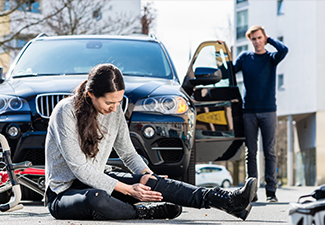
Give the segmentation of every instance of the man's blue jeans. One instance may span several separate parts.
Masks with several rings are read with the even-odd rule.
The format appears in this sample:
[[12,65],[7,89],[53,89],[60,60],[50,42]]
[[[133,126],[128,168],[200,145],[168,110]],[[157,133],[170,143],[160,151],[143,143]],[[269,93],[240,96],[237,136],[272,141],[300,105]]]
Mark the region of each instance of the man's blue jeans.
[[258,130],[260,127],[261,133],[263,146],[263,150],[265,159],[265,177],[266,185],[265,187],[266,191],[276,192],[277,179],[276,175],[277,163],[275,151],[276,135],[277,119],[276,112],[266,112],[264,113],[244,113],[243,117],[244,119],[244,124],[246,140],[245,142],[247,147],[246,154],[246,168],[248,177],[258,177],[256,160],[257,150]]

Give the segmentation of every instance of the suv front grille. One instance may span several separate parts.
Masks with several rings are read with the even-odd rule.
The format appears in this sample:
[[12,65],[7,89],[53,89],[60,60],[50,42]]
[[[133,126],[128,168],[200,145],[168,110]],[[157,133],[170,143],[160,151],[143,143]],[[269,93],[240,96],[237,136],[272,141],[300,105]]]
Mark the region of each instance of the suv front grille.
[[175,163],[180,162],[184,155],[182,142],[180,139],[176,138],[167,138],[165,139],[160,139],[157,144],[159,145],[157,147],[153,147],[151,148],[155,150],[159,150],[160,156],[161,156],[165,163]]
[[37,95],[36,100],[36,109],[40,116],[44,118],[50,118],[50,116],[54,108],[59,101],[71,95],[71,93],[51,93],[49,94],[43,94]]
[[28,161],[32,162],[33,167],[34,165],[45,165],[45,154],[44,149],[29,149],[25,152],[27,152],[23,159],[23,161]]
[[160,154],[165,163],[175,163],[180,162],[183,157],[183,151],[176,151],[166,150],[164,151],[160,151]]
[[[50,93],[48,94],[41,94],[36,96],[36,109],[40,116],[44,118],[50,118],[50,116],[54,108],[58,102],[68,96],[72,95],[72,93]],[[127,96],[124,95],[121,104],[123,112],[125,113],[127,109],[128,105],[128,100]]]

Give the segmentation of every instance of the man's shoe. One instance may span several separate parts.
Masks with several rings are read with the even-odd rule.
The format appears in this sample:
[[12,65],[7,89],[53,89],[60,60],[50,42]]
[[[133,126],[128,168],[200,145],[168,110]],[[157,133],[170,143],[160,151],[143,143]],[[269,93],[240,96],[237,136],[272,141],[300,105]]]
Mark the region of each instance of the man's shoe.
[[267,201],[268,203],[277,202],[278,202],[278,200],[275,194],[275,192],[271,191],[266,191]]
[[227,212],[228,213],[243,220],[247,218],[252,206],[250,203],[256,195],[257,187],[257,178],[249,178],[243,187],[232,192],[217,187],[211,190],[208,194],[205,200],[206,200],[209,206],[217,208]]
[[160,204],[152,206],[141,205],[137,205],[135,206],[136,212],[136,217],[139,219],[172,219],[178,217],[182,212],[182,208],[181,206],[170,203],[163,203],[165,204]]
[[267,202],[270,203],[278,202],[278,200],[276,196],[269,196],[271,197],[267,197]]

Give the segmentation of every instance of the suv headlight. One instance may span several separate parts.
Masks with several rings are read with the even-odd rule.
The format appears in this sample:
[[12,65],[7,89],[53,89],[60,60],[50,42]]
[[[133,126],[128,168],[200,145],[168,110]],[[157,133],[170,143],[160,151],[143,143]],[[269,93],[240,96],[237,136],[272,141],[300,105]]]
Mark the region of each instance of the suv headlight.
[[151,97],[139,100],[136,104],[134,110],[134,111],[151,112],[158,112],[164,114],[180,114],[184,113],[188,110],[188,106],[186,101],[181,97],[179,96],[160,96],[156,97]]
[[30,110],[27,101],[21,98],[14,96],[0,95],[0,114],[2,114],[6,112],[15,111],[20,111],[18,110],[24,111],[28,111]]

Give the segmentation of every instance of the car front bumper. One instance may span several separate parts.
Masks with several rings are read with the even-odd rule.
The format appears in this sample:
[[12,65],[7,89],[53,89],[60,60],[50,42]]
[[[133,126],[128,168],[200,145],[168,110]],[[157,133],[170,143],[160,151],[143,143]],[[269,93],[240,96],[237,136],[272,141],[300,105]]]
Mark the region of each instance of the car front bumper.
[[[188,168],[190,160],[191,152],[193,149],[194,140],[193,131],[191,128],[187,114],[182,116],[162,115],[135,112],[132,116],[132,120],[129,125],[131,139],[134,146],[138,153],[148,159],[150,168],[156,173],[160,175],[167,175],[172,178],[176,178],[184,175]],[[145,135],[145,131],[149,126],[153,132],[152,137],[148,137]]]

